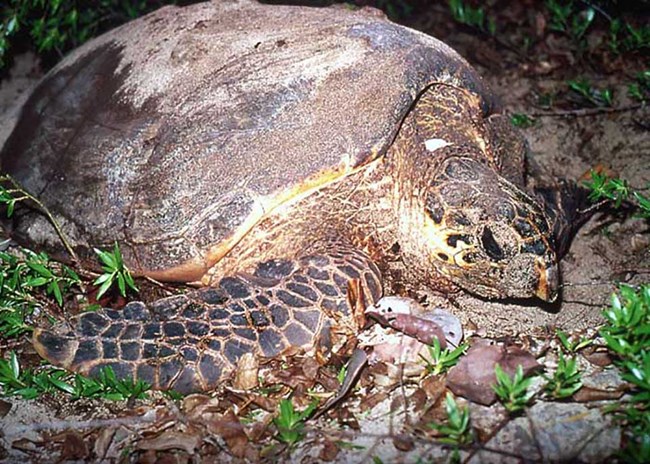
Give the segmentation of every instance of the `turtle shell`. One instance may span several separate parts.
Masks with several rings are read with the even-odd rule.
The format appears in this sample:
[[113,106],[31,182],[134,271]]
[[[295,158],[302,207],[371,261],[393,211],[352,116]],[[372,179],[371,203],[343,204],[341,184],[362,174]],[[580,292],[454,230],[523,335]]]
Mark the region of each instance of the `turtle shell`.
[[[377,10],[264,5],[249,1],[204,3],[183,7],[166,7],[109,32],[76,49],[43,78],[23,108],[22,113],[1,154],[2,169],[35,194],[58,216],[81,251],[119,241],[128,264],[135,270],[166,280],[195,280],[227,253],[241,237],[277,206],[357,170],[386,152],[417,95],[433,82],[450,82],[480,95],[484,113],[491,113],[495,104],[474,70],[455,52],[437,39],[390,22]],[[28,235],[33,217],[25,214],[16,230]]]

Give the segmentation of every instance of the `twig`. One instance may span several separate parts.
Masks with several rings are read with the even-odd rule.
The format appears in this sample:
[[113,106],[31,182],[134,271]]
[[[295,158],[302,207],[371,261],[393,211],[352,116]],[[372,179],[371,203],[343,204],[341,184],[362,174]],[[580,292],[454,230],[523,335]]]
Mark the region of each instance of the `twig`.
[[582,108],[573,110],[563,110],[543,111],[526,113],[527,116],[534,117],[562,117],[569,116],[580,117],[596,115],[605,113],[608,114],[632,111],[645,107],[644,103],[620,107],[616,107]]
[[45,214],[57,233],[67,251],[70,255],[75,264],[81,266],[81,262],[67,239],[61,227],[54,217],[43,203],[27,191],[11,176],[7,174],[0,176],[0,181],[7,181],[11,183],[15,190],[9,192],[20,192],[23,196],[16,199],[18,201],[25,200],[29,200],[33,202],[43,214]]

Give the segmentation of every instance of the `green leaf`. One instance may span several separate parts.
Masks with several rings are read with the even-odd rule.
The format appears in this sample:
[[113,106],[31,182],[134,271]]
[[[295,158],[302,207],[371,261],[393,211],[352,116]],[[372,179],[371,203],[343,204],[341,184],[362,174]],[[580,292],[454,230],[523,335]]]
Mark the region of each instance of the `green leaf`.
[[100,299],[110,288],[112,285],[113,280],[106,280],[100,287],[96,296],[96,299]]
[[108,273],[100,275],[94,282],[94,285],[99,285],[109,280],[113,280],[115,275],[115,273]]
[[121,295],[125,297],[126,295],[126,287],[124,275],[120,273],[121,274],[117,274],[117,281],[119,290]]
[[50,283],[50,288],[59,306],[63,306],[63,298],[60,287],[58,282],[54,281]]
[[114,256],[109,253],[99,249],[95,248],[94,251],[98,256],[102,263],[103,263],[112,270],[117,270],[118,266],[116,262]]
[[13,376],[14,379],[18,379],[20,375],[20,368],[18,360],[16,354],[12,351],[10,354],[10,364],[11,372]]
[[35,277],[37,278],[32,278],[25,281],[24,285],[28,287],[37,287],[42,286],[48,283],[48,279],[43,277]]

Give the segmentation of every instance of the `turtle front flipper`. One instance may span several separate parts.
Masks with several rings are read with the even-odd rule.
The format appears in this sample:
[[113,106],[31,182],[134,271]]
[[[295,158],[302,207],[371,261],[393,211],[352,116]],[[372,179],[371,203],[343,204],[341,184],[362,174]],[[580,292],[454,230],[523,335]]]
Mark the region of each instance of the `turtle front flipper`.
[[307,256],[297,260],[271,260],[259,264],[253,275],[238,274],[221,279],[217,286],[159,300],[149,305],[139,302],[128,303],[122,310],[103,309],[78,315],[71,322],[72,328],[36,329],[33,338],[34,346],[40,355],[54,364],[90,376],[96,376],[103,367],[112,367],[117,377],[146,381],[158,390],[173,389],[183,393],[212,389],[231,372],[245,353],[252,353],[261,357],[274,357],[290,347],[309,348],[319,341],[335,317],[349,312],[347,293],[350,280],[359,279],[370,303],[381,297],[380,271],[364,253],[354,250],[338,248],[327,253]]

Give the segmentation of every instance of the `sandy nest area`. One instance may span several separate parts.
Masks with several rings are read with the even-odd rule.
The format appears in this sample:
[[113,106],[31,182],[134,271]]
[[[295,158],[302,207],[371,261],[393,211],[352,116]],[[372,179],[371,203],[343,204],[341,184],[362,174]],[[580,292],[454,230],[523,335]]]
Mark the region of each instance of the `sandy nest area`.
[[[305,439],[290,453],[272,440],[271,420],[278,404],[259,394],[244,394],[225,389],[212,395],[195,395],[175,401],[155,392],[149,400],[123,403],[94,400],[69,401],[64,395],[46,395],[30,402],[14,397],[0,399],[0,462],[116,462],[239,462],[263,460],[274,462],[372,462],[375,457],[384,462],[445,462],[450,451],[428,435],[424,424],[443,417],[444,380],[405,380],[404,374],[385,368],[364,373],[353,396],[329,415],[307,424]],[[530,146],[529,170],[539,177],[576,179],[601,164],[641,190],[650,184],[650,111],[626,96],[629,78],[642,68],[642,63],[619,62],[605,70],[601,64],[575,58],[566,43],[553,36],[541,34],[530,56],[524,56],[485,35],[452,22],[444,3],[425,14],[408,16],[403,22],[442,39],[470,61],[485,78],[510,113],[528,114],[536,123],[523,130]],[[490,302],[460,294],[455,301],[455,312],[465,326],[498,340],[517,340],[548,366],[557,360],[544,354],[556,329],[592,336],[603,321],[601,313],[619,283],[638,284],[648,282],[650,271],[650,236],[647,222],[629,215],[596,214],[580,229],[561,265],[563,283],[560,301],[550,305]],[[462,452],[462,459],[473,462],[518,462],[529,461],[603,462],[621,445],[621,431],[599,412],[602,398],[588,397],[582,400],[559,403],[539,401],[519,419],[508,421],[502,407],[471,405],[473,423],[480,440],[493,454],[475,449]],[[0,142],[8,135],[19,106],[43,72],[34,54],[18,55],[7,78],[0,82]],[[614,89],[613,108],[582,107],[566,97],[566,79],[584,77],[598,86]],[[309,403],[306,390],[319,381],[318,367],[304,360],[296,365],[282,366],[290,374],[268,377],[295,391],[296,402],[302,408]],[[596,390],[619,391],[621,382],[614,370],[584,361],[587,382]],[[14,349],[33,361],[37,358],[26,339],[0,342],[0,356]],[[557,95],[557,105],[547,109],[539,106],[540,95]],[[515,8],[508,15],[525,17],[526,13]]]

